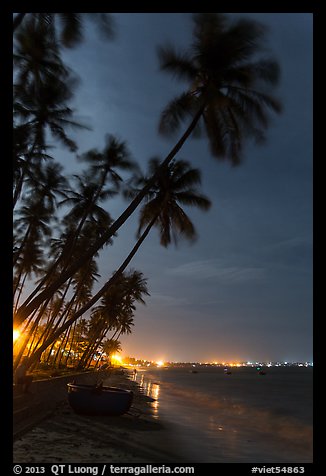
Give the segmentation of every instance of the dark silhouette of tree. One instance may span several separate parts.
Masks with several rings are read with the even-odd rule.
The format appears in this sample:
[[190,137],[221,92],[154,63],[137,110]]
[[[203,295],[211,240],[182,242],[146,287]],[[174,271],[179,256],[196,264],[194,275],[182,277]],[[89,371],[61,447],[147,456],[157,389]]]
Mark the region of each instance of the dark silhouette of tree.
[[162,71],[168,72],[188,84],[187,89],[171,101],[162,113],[159,130],[164,134],[176,133],[187,117],[192,118],[197,111],[202,110],[198,124],[204,126],[209,142],[212,155],[222,160],[227,160],[236,166],[241,162],[244,140],[254,138],[258,143],[265,139],[265,131],[269,124],[270,112],[280,113],[281,103],[265,89],[269,90],[277,84],[279,79],[279,65],[275,60],[265,56],[261,57],[263,50],[263,38],[266,30],[261,24],[249,19],[241,19],[230,23],[228,16],[221,14],[199,13],[194,15],[194,41],[189,50],[178,52],[172,46],[160,47],[158,51]]
[[13,20],[13,30],[16,35],[26,22],[31,19],[31,18],[39,24],[45,26],[50,29],[53,36],[64,46],[68,48],[75,47],[83,41],[84,37],[83,33],[84,29],[85,19],[90,20],[94,22],[100,34],[107,39],[113,39],[115,30],[112,16],[108,13],[18,13]]
[[24,319],[77,270],[84,260],[92,256],[104,243],[109,237],[113,236],[132,214],[163,172],[165,167],[172,161],[185,142],[200,125],[204,126],[214,156],[226,160],[235,166],[241,162],[243,145],[250,137],[261,142],[269,123],[270,112],[280,112],[280,104],[271,93],[278,82],[279,70],[276,61],[260,55],[263,51],[264,29],[261,25],[251,20],[237,20],[233,24],[225,14],[208,13],[194,15],[194,39],[190,50],[181,54],[176,52],[170,47],[159,48],[159,55],[162,68],[188,80],[189,88],[169,104],[162,114],[160,125],[160,131],[165,133],[177,130],[189,116],[190,123],[176,144],[165,158],[153,177],[135,197],[125,210],[108,229],[105,234],[62,274],[58,280],[19,309],[20,320]]
[[[103,233],[113,221],[108,222],[109,215],[103,209],[99,207],[98,203],[117,194],[121,187],[122,179],[120,173],[128,171],[136,170],[136,166],[131,157],[131,155],[125,142],[119,140],[109,133],[106,137],[106,143],[104,148],[101,152],[96,149],[93,149],[80,156],[79,159],[89,164],[88,170],[83,174],[74,177],[77,185],[74,190],[67,191],[66,198],[62,200],[61,205],[71,205],[72,207],[63,221],[63,225],[68,225],[67,231],[70,225],[70,231],[66,235],[64,247],[62,247],[54,262],[43,279],[25,301],[25,305],[35,296],[45,283],[48,283],[54,271],[63,260],[66,264],[65,268],[60,265],[61,275],[71,261],[71,257],[74,252],[74,248],[78,240],[81,231],[86,221],[90,219],[96,221],[96,226],[102,223],[103,229]],[[86,243],[85,250],[89,247],[92,242]]]
[[[29,179],[28,190],[22,206],[17,213],[17,217],[14,222],[15,229],[14,242],[13,263],[15,275],[14,286],[14,295],[19,288],[19,293],[15,303],[15,308],[17,308],[23,286],[28,275],[34,272],[40,274],[44,272],[44,246],[47,246],[49,238],[51,237],[51,225],[53,222],[53,215],[56,209],[58,196],[62,194],[62,190],[66,185],[66,180],[62,174],[62,167],[56,163],[43,166],[39,165],[34,167],[34,173]],[[43,263],[42,267],[39,265]]]
[[[99,291],[81,308],[48,338],[33,355],[34,360],[39,358],[43,350],[53,342],[102,297],[107,298],[110,306],[117,306],[119,310],[123,302],[121,297],[114,302],[110,290],[115,289],[127,267],[154,225],[158,226],[160,230],[161,242],[165,247],[171,243],[171,236],[176,243],[180,236],[193,241],[196,237],[195,229],[190,219],[182,209],[178,203],[194,206],[206,211],[210,206],[210,201],[196,190],[196,186],[200,183],[200,172],[196,169],[192,169],[186,161],[173,161],[165,170],[165,174],[159,178],[157,185],[149,189],[148,200],[142,209],[140,217],[139,237],[134,247],[118,269]],[[104,338],[105,333],[110,327],[115,316],[121,314],[121,312],[112,311],[112,307],[107,306],[111,311],[107,313],[111,320],[107,322],[103,308],[95,308],[95,321],[94,341],[89,347],[79,365],[83,366],[92,353],[92,349]],[[156,168],[160,167],[158,159],[151,159],[149,166],[149,178],[154,173]],[[146,177],[140,176],[134,179],[136,186],[147,181]],[[129,195],[136,194],[138,190],[134,187],[129,191]],[[136,284],[132,289],[137,289]],[[141,299],[140,294],[137,299]],[[145,230],[141,232],[145,226]]]
[[67,128],[85,128],[86,126],[74,121],[73,112],[68,105],[72,97],[77,84],[77,80],[63,63],[61,59],[59,46],[48,25],[37,21],[35,17],[30,17],[22,26],[15,37],[14,46],[14,103],[14,176],[15,180],[14,201],[15,206],[21,194],[26,177],[33,175],[33,163],[50,158],[46,153],[50,136],[73,152],[77,150],[77,145],[67,134]]
[[[210,208],[211,202],[203,195],[199,194],[195,187],[201,182],[200,171],[197,169],[191,168],[189,162],[182,160],[171,162],[169,166],[165,168],[156,183],[148,192],[145,198],[146,204],[141,208],[138,235],[139,236],[142,230],[151,223],[154,217],[157,217],[153,225],[158,228],[160,236],[160,244],[166,247],[170,244],[172,239],[176,245],[179,238],[183,237],[191,241],[196,239],[196,233],[195,228],[190,219],[180,205],[184,205],[199,208],[206,211]],[[152,158],[149,163],[148,178],[141,178],[137,180],[138,184],[145,184],[156,172],[160,167],[160,160],[157,158]],[[130,194],[135,194],[135,188]]]

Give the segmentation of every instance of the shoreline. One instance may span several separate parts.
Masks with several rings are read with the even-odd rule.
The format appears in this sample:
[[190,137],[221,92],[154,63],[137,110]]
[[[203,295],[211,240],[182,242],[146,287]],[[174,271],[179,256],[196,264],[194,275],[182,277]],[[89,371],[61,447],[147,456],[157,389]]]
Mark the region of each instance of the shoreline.
[[102,379],[111,386],[117,386],[133,390],[134,396],[131,412],[119,417],[87,416],[75,414],[69,405],[67,398],[62,399],[46,417],[32,425],[30,429],[16,438],[13,444],[13,463],[20,463],[109,463],[181,463],[186,462],[183,456],[176,452],[178,445],[167,423],[155,419],[152,404],[154,400],[144,394],[140,386],[129,378],[127,374],[108,374]]
[[[209,372],[209,392],[201,393],[201,384],[206,381],[204,372],[199,379],[187,373],[175,372],[170,379],[161,378],[160,374],[144,371],[136,375],[127,371],[122,375],[102,373],[103,385],[125,388],[134,391],[132,412],[119,417],[82,416],[74,414],[68,403],[66,387],[56,377],[52,383],[63,390],[63,398],[53,412],[14,443],[14,463],[21,463],[135,463],[165,463],[188,464],[204,462],[221,463],[269,463],[312,462],[312,429],[310,420],[300,411],[296,416],[293,397],[301,388],[295,380],[287,387],[288,403],[283,409],[279,391],[283,389],[284,379],[279,381],[271,375],[268,380],[250,378],[243,390],[248,390],[243,395],[248,397],[249,388],[254,389],[255,399],[251,389],[249,393],[249,400],[234,400],[242,386],[241,371],[231,380],[215,373],[213,381]],[[81,377],[94,385],[100,374],[94,372]],[[309,396],[306,400],[301,400],[301,404],[309,405]],[[184,378],[190,383],[183,387]],[[272,399],[266,402],[266,397],[270,394]]]

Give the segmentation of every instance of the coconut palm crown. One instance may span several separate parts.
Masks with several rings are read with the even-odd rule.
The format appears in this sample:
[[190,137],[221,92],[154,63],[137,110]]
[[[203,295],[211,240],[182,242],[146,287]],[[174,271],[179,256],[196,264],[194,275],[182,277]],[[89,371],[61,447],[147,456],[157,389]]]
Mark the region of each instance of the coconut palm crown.
[[181,53],[177,52],[173,46],[159,47],[158,52],[161,69],[188,83],[188,88],[169,103],[162,113],[159,126],[160,133],[168,135],[177,131],[188,116],[192,117],[201,110],[198,127],[203,125],[209,140],[212,155],[219,159],[225,159],[238,166],[242,159],[244,139],[253,138],[258,142],[265,140],[265,132],[269,124],[271,112],[281,112],[281,103],[269,92],[278,84],[280,69],[277,62],[264,54],[263,41],[266,29],[260,24],[250,19],[239,19],[233,22],[225,14],[215,13],[198,13],[193,15],[194,25],[193,43],[189,49]]
[[[149,190],[145,198],[146,202],[140,210],[140,216],[138,234],[139,237],[143,229],[151,223],[158,228],[160,237],[160,242],[162,246],[166,247],[173,241],[176,245],[180,237],[184,238],[190,241],[194,241],[197,237],[197,233],[193,224],[189,217],[180,205],[196,207],[202,210],[208,210],[211,205],[210,200],[205,196],[199,193],[197,188],[201,181],[201,175],[199,169],[192,168],[188,162],[180,159],[179,161],[174,160],[165,168],[163,173],[159,176],[157,181]],[[137,185],[143,186],[156,172],[159,168],[161,163],[159,158],[152,158],[149,162],[148,173],[148,177],[140,177],[136,178]],[[127,194],[132,195],[137,193],[137,189],[134,189]]]

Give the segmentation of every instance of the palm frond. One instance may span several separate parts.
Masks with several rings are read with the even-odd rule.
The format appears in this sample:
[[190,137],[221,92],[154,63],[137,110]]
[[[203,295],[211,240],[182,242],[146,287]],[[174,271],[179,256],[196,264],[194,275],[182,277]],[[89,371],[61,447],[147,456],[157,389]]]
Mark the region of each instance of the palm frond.
[[226,158],[225,156],[227,151],[226,132],[225,125],[221,118],[219,112],[210,106],[205,109],[203,118],[206,128],[207,135],[209,140],[210,149],[213,156],[222,160]]
[[266,83],[274,86],[278,84],[280,77],[280,68],[279,64],[276,60],[269,58],[265,58],[249,63],[243,63],[239,66],[228,68],[224,75],[225,84],[237,84],[249,88],[253,86],[256,82],[260,80]]
[[188,190],[185,192],[176,192],[175,196],[178,202],[183,205],[194,207],[194,206],[200,208],[200,209],[205,211],[209,210],[211,206],[211,202],[208,198],[203,195],[199,195],[195,190]]
[[189,93],[184,93],[172,100],[167,106],[162,113],[159,124],[159,131],[161,134],[168,135],[175,133],[185,119],[187,117],[191,115],[194,111],[197,103],[194,97]]
[[52,22],[56,21],[56,17],[58,17],[61,24],[60,40],[64,46],[70,48],[75,46],[82,41],[83,37],[83,25],[80,13],[59,13],[57,14],[52,14]]
[[169,45],[163,47],[158,47],[157,52],[160,64],[160,69],[172,73],[176,77],[180,79],[185,79],[189,81],[193,81],[196,77],[198,73],[196,69],[193,64],[192,59],[190,55],[186,53],[178,53],[173,46]]

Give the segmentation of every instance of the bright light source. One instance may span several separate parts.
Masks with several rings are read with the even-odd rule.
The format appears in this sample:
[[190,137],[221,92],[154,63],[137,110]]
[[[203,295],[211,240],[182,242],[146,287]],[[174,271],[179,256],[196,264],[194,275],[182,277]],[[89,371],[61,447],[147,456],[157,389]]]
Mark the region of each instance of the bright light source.
[[111,356],[111,360],[117,363],[122,363],[122,357],[117,354],[114,354]]
[[160,367],[164,365],[164,362],[160,360],[161,361],[157,361],[156,364],[159,368]]
[[14,342],[19,338],[20,334],[21,333],[17,330],[13,330],[13,340]]

